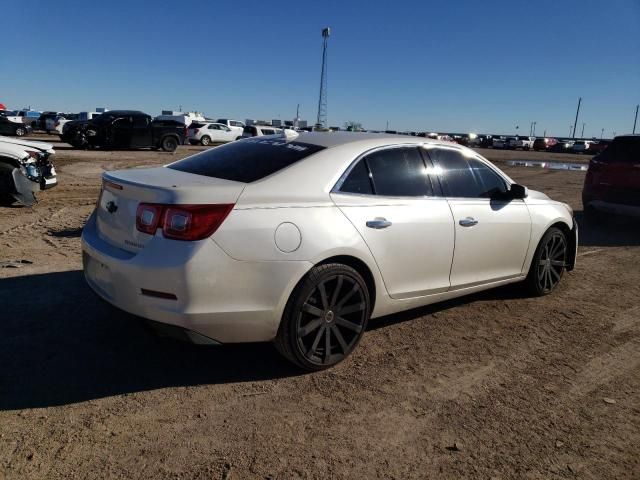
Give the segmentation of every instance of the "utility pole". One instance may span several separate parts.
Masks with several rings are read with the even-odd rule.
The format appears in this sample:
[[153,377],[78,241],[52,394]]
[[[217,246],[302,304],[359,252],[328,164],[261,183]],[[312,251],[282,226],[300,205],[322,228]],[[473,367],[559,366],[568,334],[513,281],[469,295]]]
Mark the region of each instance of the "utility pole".
[[571,136],[572,132],[571,134],[573,127],[574,126],[570,124],[569,127],[569,136]]
[[322,30],[323,43],[322,54],[322,63],[320,85],[320,92],[319,96],[317,120],[316,125],[323,127],[327,127],[327,55],[328,39],[330,35],[330,28],[327,27]]
[[578,102],[578,103],[575,120],[573,127],[573,133],[572,138],[575,139],[575,135],[578,121],[579,114],[581,103],[582,98],[580,96]]
[[388,132],[389,128],[389,122],[387,119],[386,124],[386,129]]
[[546,138],[546,128],[543,133],[543,138]]
[[586,123],[584,123],[583,121],[582,126],[581,138],[584,138],[584,130]]
[[605,129],[603,127],[601,130],[601,134],[600,139],[602,140],[604,132]]
[[296,112],[296,116],[294,122],[294,128],[298,129],[300,117],[299,116],[300,105],[298,102]]
[[635,134],[637,121],[640,104],[639,103],[636,107],[634,123],[633,130],[633,132],[631,133]]
[[535,136],[535,134],[537,122],[535,120],[533,123],[533,128],[531,137],[532,136],[536,137]]

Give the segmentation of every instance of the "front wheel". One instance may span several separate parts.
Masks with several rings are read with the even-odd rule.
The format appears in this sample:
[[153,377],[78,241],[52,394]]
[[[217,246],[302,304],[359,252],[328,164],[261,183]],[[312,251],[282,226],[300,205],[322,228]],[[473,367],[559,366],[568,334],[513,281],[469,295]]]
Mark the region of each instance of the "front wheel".
[[175,137],[171,136],[166,136],[162,141],[161,148],[162,146],[163,151],[169,152],[173,152],[177,149],[178,145],[178,141]]
[[565,234],[558,228],[552,227],[545,234],[541,240],[535,252],[527,278],[525,281],[529,292],[535,296],[543,296],[552,292],[558,285],[566,267],[567,257],[567,239]]
[[26,129],[22,127],[18,127],[17,129],[16,127],[15,134],[16,136],[21,137],[25,135],[26,133]]
[[289,360],[298,366],[309,371],[317,371],[333,366],[346,358],[357,346],[365,330],[370,314],[370,298],[367,286],[361,275],[354,268],[341,264],[333,263],[316,266],[297,285],[288,301],[275,342],[276,348]]

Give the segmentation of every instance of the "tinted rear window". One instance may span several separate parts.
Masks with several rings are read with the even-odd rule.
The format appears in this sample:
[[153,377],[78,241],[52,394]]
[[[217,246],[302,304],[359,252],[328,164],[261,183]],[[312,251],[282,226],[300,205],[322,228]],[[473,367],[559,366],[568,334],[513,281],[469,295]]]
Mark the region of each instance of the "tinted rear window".
[[251,138],[207,150],[169,165],[168,168],[194,174],[246,183],[254,182],[272,174],[326,148],[320,146],[297,142],[286,142],[280,139],[269,139]]
[[189,129],[197,129],[205,126],[206,124],[201,123],[193,121],[189,126]]

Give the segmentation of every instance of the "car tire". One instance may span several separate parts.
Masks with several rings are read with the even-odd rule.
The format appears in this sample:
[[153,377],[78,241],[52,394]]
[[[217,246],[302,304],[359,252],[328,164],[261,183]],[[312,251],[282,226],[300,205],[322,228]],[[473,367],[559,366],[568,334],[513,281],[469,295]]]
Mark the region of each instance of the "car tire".
[[568,241],[567,237],[563,231],[555,227],[551,227],[545,234],[540,241],[535,251],[525,283],[528,292],[533,296],[542,296],[547,295],[553,291],[559,283],[565,270],[568,256]]
[[171,136],[167,136],[163,138],[161,146],[162,150],[166,152],[173,152],[177,150],[178,146],[178,141],[175,137]]
[[211,139],[209,136],[205,135],[200,140],[201,145],[206,146],[210,145],[211,141]]
[[15,131],[15,135],[19,137],[21,137],[25,135],[26,133],[26,129],[22,127],[17,127]]
[[357,346],[366,328],[371,311],[370,295],[366,283],[361,275],[352,267],[336,263],[314,266],[294,289],[287,303],[275,341],[276,348],[285,358],[306,371],[319,371],[333,366],[345,359]]

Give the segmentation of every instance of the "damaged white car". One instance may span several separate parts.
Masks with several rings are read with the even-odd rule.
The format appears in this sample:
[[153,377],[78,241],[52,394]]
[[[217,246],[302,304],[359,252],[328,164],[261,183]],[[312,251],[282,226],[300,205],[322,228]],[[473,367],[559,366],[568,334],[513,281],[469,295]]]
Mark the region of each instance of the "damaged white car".
[[56,172],[51,160],[55,152],[52,145],[46,143],[26,141],[0,136],[0,203],[12,203],[17,202],[25,206],[33,206],[37,201],[35,196],[36,192],[54,187],[57,183]]

